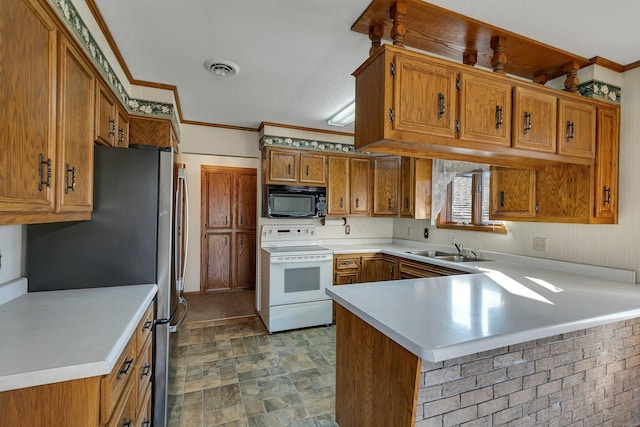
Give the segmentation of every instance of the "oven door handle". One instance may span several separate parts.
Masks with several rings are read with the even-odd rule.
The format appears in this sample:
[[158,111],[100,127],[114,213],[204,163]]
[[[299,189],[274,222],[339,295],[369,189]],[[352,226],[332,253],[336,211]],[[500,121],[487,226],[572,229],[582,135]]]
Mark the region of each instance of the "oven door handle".
[[308,264],[313,263],[317,263],[332,262],[332,256],[330,255],[325,258],[305,259],[290,259],[270,258],[270,264],[289,264],[306,263]]

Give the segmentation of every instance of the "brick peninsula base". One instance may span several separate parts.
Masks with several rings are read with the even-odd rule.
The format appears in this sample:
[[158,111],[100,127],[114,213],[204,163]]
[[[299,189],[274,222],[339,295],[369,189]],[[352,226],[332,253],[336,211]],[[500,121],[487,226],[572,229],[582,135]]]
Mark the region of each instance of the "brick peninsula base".
[[343,307],[337,306],[336,420],[341,427],[360,426],[494,426],[507,425],[530,426],[640,426],[640,319],[634,319],[576,331],[435,363],[420,359],[397,344]]

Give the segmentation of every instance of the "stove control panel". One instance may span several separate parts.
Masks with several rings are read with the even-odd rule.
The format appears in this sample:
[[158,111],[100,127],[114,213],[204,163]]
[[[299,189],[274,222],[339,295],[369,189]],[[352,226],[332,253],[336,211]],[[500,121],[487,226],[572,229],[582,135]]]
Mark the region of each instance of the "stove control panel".
[[287,226],[289,225],[282,226],[264,225],[262,228],[262,242],[274,242],[297,241],[313,241],[317,239],[315,227],[313,226]]

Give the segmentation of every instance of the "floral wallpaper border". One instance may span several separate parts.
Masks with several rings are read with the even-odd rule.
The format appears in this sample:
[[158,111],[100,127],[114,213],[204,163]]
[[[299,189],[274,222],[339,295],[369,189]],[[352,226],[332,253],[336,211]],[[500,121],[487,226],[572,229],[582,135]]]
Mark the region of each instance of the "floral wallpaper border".
[[179,139],[179,127],[173,104],[148,100],[136,99],[130,97],[119,80],[98,44],[79,15],[73,3],[69,0],[47,0],[82,47],[85,52],[106,80],[113,91],[119,98],[127,108],[130,114],[142,116],[151,116],[159,118],[171,120],[174,129]]
[[591,80],[586,82],[585,82],[578,85],[578,93],[583,96],[608,102],[619,105],[621,104],[621,88],[610,84],[595,80]]
[[369,154],[367,153],[357,151],[353,145],[320,141],[295,138],[281,137],[268,135],[264,135],[260,141],[260,149],[269,146],[281,147],[285,148],[304,149],[319,151],[342,153],[354,153]]

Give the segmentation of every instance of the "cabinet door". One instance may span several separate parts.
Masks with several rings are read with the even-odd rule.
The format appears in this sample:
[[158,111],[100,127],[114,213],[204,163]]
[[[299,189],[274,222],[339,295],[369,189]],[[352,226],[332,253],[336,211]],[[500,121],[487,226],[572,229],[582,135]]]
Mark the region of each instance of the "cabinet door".
[[[23,211],[52,212],[54,207],[55,174],[52,169],[55,158],[55,136],[54,119],[56,52],[56,35],[55,24],[37,1],[26,0],[2,1],[0,33],[2,55],[0,94],[0,152],[0,168],[3,177],[0,181],[0,211],[9,212]],[[49,184],[45,184],[50,175]]]
[[58,104],[58,144],[57,179],[59,186],[57,193],[57,211],[64,212],[88,212],[92,211],[93,194],[92,190],[93,176],[93,140],[94,76],[91,68],[77,51],[69,43],[66,39],[61,38],[60,46],[58,84],[59,91]]
[[559,154],[591,158],[595,157],[596,125],[596,109],[595,105],[589,103],[572,100],[568,100],[560,98],[558,106],[558,137],[559,143],[558,150]]
[[369,158],[350,158],[350,211],[351,215],[359,215],[366,216],[369,214],[370,208],[371,174],[371,162]]
[[228,232],[222,233],[207,233],[203,241],[203,260],[207,260],[202,269],[201,276],[202,283],[201,288],[206,292],[225,290],[230,290],[232,285],[232,271],[233,267],[232,260],[232,245],[233,233]]
[[557,100],[555,96],[530,88],[516,87],[514,94],[513,127],[513,137],[512,146],[515,148],[552,153],[556,153],[556,125],[557,121],[556,108]]
[[415,158],[402,157],[401,162],[401,198],[400,215],[404,217],[413,217],[414,213],[414,190],[413,192],[415,176]]
[[617,223],[618,174],[619,149],[620,110],[618,107],[607,107],[599,106],[597,113],[597,141],[595,162],[594,205],[594,218],[590,221],[605,223]]
[[235,193],[236,203],[236,214],[235,223],[237,229],[251,229],[255,230],[256,226],[257,182],[257,177],[255,171],[251,173],[238,173],[236,176]]
[[127,148],[129,145],[129,119],[128,115],[124,109],[117,104],[116,112],[117,118],[117,133],[115,137],[115,146],[122,148]]
[[516,219],[533,218],[536,214],[536,174],[535,170],[502,168],[492,167],[490,179],[490,219],[502,220],[503,219]]
[[162,147],[177,147],[172,139],[174,137],[170,122],[166,120],[161,120],[149,118],[131,117],[129,121],[129,144],[135,144],[152,145]]
[[326,181],[325,170],[326,157],[325,155],[310,153],[300,153],[300,159],[299,182],[308,185],[325,185]]
[[457,73],[454,69],[413,58],[396,55],[394,64],[395,70],[393,93],[393,131],[404,131],[455,138],[456,134],[456,113],[457,103],[456,80]]
[[256,237],[255,232],[241,232],[236,233],[235,246],[236,261],[235,272],[235,278],[233,288],[237,290],[242,289],[254,289],[256,278]]
[[509,147],[511,143],[511,111],[512,101],[511,96],[512,90],[510,84],[485,77],[472,76],[462,73],[460,77],[460,131],[459,138],[463,140],[486,143]]
[[202,230],[221,229],[231,228],[233,219],[232,212],[232,198],[233,174],[229,172],[218,170],[211,170],[203,169],[202,174],[202,188],[205,192],[205,198],[204,202],[206,207],[206,215]]
[[359,282],[358,276],[359,276],[357,272],[340,272],[335,274],[334,279],[334,285],[338,285],[355,284]]
[[361,256],[360,263],[360,267],[359,282],[362,283],[381,281],[383,266],[383,258],[382,254],[371,254]]
[[403,157],[401,161],[401,200],[400,215],[404,217],[418,219],[428,219],[431,215],[431,195],[432,163],[432,159],[414,158]]
[[271,182],[296,183],[298,178],[298,159],[299,157],[297,152],[289,151],[273,151],[269,150],[269,179]]
[[108,89],[104,87],[101,82],[97,82],[96,87],[95,131],[94,140],[101,144],[114,146],[116,142],[116,100]]
[[383,255],[383,258],[381,262],[381,276],[376,280],[382,281],[397,280],[399,276],[398,259],[395,257],[387,255]]
[[344,215],[349,214],[350,203],[349,190],[349,157],[328,156],[328,182],[329,182],[327,198],[328,212],[329,215]]
[[382,158],[373,158],[373,165],[374,173],[373,182],[374,187],[373,216],[397,216],[398,212],[399,177],[400,157],[384,157]]
[[590,178],[591,168],[587,166],[570,164],[565,164],[557,166],[551,166],[536,172],[536,194],[537,220],[548,222],[569,222],[584,223],[588,222],[590,215]]

